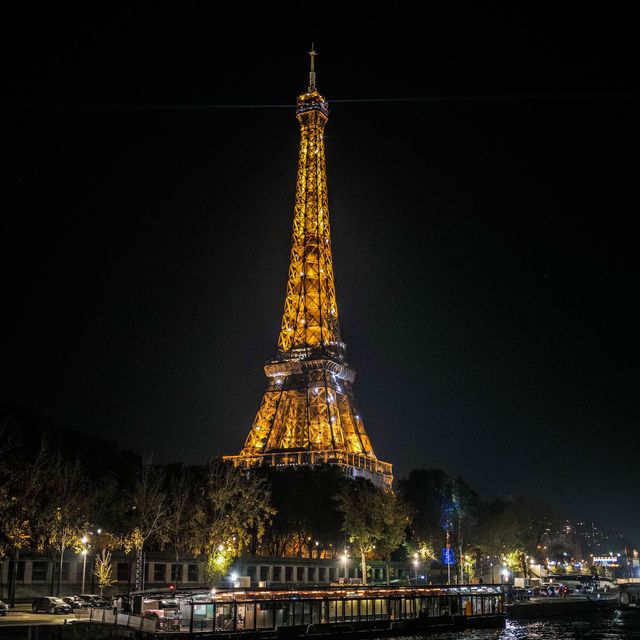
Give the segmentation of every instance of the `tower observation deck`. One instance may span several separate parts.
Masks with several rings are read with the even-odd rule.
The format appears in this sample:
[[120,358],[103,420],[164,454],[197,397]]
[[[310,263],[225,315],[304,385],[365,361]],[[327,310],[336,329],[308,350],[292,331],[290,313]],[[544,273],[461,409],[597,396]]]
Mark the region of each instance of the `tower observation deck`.
[[358,410],[352,388],[356,372],[345,360],[346,345],[341,341],[332,261],[324,139],[323,135],[329,112],[327,103],[316,89],[314,62],[315,52],[312,47],[308,90],[298,97],[296,114],[301,131],[296,187],[292,242],[285,301],[276,357],[264,366],[268,384],[245,444],[239,455],[224,457],[236,466],[251,467],[262,465],[285,466],[332,464],[342,467],[347,475],[366,477],[377,485],[389,488],[392,482],[392,465],[377,459]]

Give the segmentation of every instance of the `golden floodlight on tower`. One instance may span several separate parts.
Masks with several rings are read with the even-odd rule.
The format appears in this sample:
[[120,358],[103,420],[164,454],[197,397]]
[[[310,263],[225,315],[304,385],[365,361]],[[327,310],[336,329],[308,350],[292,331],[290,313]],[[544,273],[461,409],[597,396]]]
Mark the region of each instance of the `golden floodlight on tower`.
[[296,189],[291,252],[285,302],[276,358],[265,365],[264,369],[269,381],[256,417],[240,455],[224,457],[236,466],[249,467],[261,465],[284,466],[328,464],[340,465],[349,476],[362,476],[383,487],[391,487],[393,466],[376,458],[354,398],[352,387],[357,372],[345,361],[346,345],[341,341],[332,262],[324,140],[323,133],[328,117],[328,103],[317,91],[314,60],[316,53],[312,45],[308,91],[297,98],[297,116],[301,132]]

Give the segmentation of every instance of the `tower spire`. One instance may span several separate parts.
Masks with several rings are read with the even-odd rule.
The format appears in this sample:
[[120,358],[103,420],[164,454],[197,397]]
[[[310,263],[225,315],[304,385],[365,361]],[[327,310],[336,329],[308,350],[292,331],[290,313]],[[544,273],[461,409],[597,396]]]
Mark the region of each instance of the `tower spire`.
[[314,47],[314,43],[312,43],[311,49],[308,53],[310,57],[310,64],[309,83],[308,92],[311,93],[317,91],[316,86],[315,79],[316,81],[315,66],[315,57],[317,54]]

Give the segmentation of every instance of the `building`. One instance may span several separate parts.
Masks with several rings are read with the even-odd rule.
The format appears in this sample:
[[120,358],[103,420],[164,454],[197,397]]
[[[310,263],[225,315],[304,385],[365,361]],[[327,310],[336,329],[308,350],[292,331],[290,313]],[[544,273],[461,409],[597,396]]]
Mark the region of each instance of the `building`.
[[[355,558],[275,558],[259,556],[245,556],[235,561],[227,578],[223,578],[221,586],[232,587],[236,579],[243,577],[248,578],[248,586],[298,586],[327,585],[340,582],[359,582],[362,578],[359,560]],[[172,586],[178,588],[204,589],[208,587],[204,574],[204,559],[190,557],[177,562],[173,553],[147,552],[144,559],[143,589],[168,589]],[[29,553],[17,562],[16,600],[27,600],[43,595],[58,595],[58,581],[57,570],[50,556]],[[93,574],[93,558],[67,551],[62,567],[61,596],[84,593],[99,593],[96,578]],[[112,551],[114,585],[104,590],[104,595],[108,597],[117,594],[131,593],[135,586],[135,559],[119,551]],[[392,561],[390,565],[390,579],[407,584],[412,584],[425,578],[407,561]],[[384,561],[367,560],[370,569],[370,583],[382,583],[386,581]],[[0,567],[0,599],[6,597],[11,563],[5,561]]]

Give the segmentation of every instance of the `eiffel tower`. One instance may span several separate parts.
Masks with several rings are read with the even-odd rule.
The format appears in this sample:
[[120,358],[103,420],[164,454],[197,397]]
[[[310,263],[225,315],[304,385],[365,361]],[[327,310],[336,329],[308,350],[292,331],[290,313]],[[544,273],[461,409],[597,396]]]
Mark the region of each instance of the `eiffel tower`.
[[251,467],[260,465],[285,466],[328,464],[339,465],[348,476],[365,476],[380,487],[391,488],[393,465],[377,460],[356,404],[352,387],[357,372],[345,361],[346,346],[341,340],[335,290],[331,248],[324,139],[323,134],[329,113],[327,101],[317,92],[314,62],[316,53],[312,45],[308,91],[298,97],[296,114],[301,130],[291,252],[285,302],[276,357],[263,367],[269,382],[242,451],[236,456],[224,456],[236,466]]

